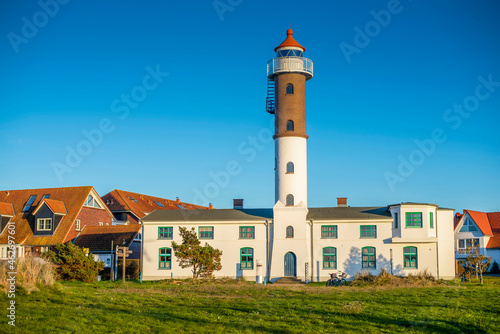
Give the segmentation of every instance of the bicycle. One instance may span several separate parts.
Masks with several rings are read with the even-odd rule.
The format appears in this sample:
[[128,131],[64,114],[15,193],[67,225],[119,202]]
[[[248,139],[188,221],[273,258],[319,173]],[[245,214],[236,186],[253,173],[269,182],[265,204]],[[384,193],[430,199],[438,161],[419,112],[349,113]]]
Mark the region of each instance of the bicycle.
[[347,275],[345,272],[339,271],[337,275],[337,277],[336,286],[345,285],[347,284],[347,279],[346,281]]
[[336,278],[337,274],[335,273],[329,273],[330,277],[331,278],[327,280],[326,284],[327,288],[329,286],[336,286],[337,282],[337,276]]

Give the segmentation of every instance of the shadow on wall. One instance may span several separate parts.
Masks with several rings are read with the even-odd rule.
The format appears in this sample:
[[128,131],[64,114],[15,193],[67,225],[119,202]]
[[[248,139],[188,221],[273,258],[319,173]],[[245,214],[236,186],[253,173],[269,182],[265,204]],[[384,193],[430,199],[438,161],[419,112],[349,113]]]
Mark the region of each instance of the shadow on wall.
[[350,277],[354,277],[358,273],[363,271],[372,272],[375,276],[383,268],[388,272],[394,275],[400,275],[404,274],[401,265],[395,266],[397,267],[392,267],[391,259],[388,259],[381,254],[376,257],[376,261],[375,268],[367,269],[369,268],[362,268],[362,257],[361,250],[356,247],[351,247],[349,256],[344,263],[344,270]]
[[236,278],[238,279],[243,277],[243,272],[241,268],[241,264],[239,263],[237,263],[236,266]]

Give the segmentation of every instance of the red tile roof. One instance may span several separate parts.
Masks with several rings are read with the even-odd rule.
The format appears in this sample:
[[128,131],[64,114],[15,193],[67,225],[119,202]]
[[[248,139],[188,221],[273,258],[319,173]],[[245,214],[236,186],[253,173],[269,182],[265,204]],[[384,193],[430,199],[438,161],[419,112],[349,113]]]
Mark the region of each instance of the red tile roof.
[[500,248],[500,212],[490,212],[492,213],[487,213],[487,214],[493,234],[493,237],[490,238],[488,244],[487,243],[487,248]]
[[464,215],[466,211],[467,212],[478,226],[484,235],[492,236],[493,234],[492,230],[491,229],[490,223],[488,219],[487,213],[469,210],[464,210]]
[[288,29],[287,32],[287,37],[279,46],[274,49],[275,53],[277,50],[278,49],[284,47],[295,47],[302,48],[304,52],[306,49],[297,42],[293,37],[293,31],[292,29]]
[[[156,210],[179,210],[184,209],[188,210],[193,209],[209,209],[206,207],[192,204],[178,201],[179,200],[171,200],[162,198],[115,189],[111,192],[103,196],[102,199],[113,213],[114,212],[126,211],[131,212],[140,219],[146,216],[146,214],[150,213]],[[157,204],[156,202],[160,203],[161,205]]]
[[[11,220],[15,222],[16,227],[15,232],[16,243],[32,246],[39,245],[53,245],[67,241],[65,239],[68,233],[91,191],[96,191],[90,186],[84,186],[82,187],[50,188],[0,191],[0,202],[11,203],[14,209],[15,215]],[[50,200],[46,203],[51,203],[54,210],[61,212],[61,206],[58,202],[63,202],[67,214],[61,220],[57,228],[52,235],[36,236],[33,234],[34,220],[34,216],[31,214],[41,202],[44,194],[50,194]],[[36,195],[36,198],[28,212],[22,211],[31,195]],[[0,235],[0,244],[4,244],[8,242],[7,237],[8,233],[4,230]],[[105,208],[105,209],[111,217],[111,213]]]
[[47,206],[53,213],[58,214],[66,215],[67,213],[66,208],[64,204],[64,202],[56,200],[50,199],[43,199],[37,207],[32,213],[33,215],[37,212],[39,208],[41,208],[43,204],[46,204]]
[[8,203],[0,202],[0,215],[5,216],[13,217],[14,215],[14,211],[13,207],[11,203]]
[[136,235],[141,229],[141,225],[135,224],[133,225],[123,225],[99,227],[95,226],[86,226],[84,229],[76,239],[74,244],[80,247],[89,248],[90,252],[95,251],[111,251],[111,243],[113,240],[113,247],[117,245],[129,247],[131,243]]

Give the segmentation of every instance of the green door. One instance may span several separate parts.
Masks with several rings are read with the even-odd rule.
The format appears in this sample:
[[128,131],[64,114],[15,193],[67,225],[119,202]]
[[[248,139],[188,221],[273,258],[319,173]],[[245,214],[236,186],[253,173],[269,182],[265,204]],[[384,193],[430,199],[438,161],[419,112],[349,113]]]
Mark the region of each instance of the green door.
[[285,254],[284,263],[284,276],[287,276],[296,277],[296,257],[294,253],[290,252],[289,252]]

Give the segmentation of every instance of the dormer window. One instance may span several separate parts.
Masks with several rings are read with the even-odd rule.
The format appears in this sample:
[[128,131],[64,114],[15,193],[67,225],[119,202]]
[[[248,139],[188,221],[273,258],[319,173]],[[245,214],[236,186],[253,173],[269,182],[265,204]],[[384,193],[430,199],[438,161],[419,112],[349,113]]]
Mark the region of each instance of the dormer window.
[[92,195],[88,195],[87,199],[84,205],[85,206],[98,208],[102,208],[101,207],[98,202],[94,199]]
[[51,231],[52,229],[52,219],[48,218],[44,218],[42,219],[38,219],[37,222],[37,227],[38,231]]

